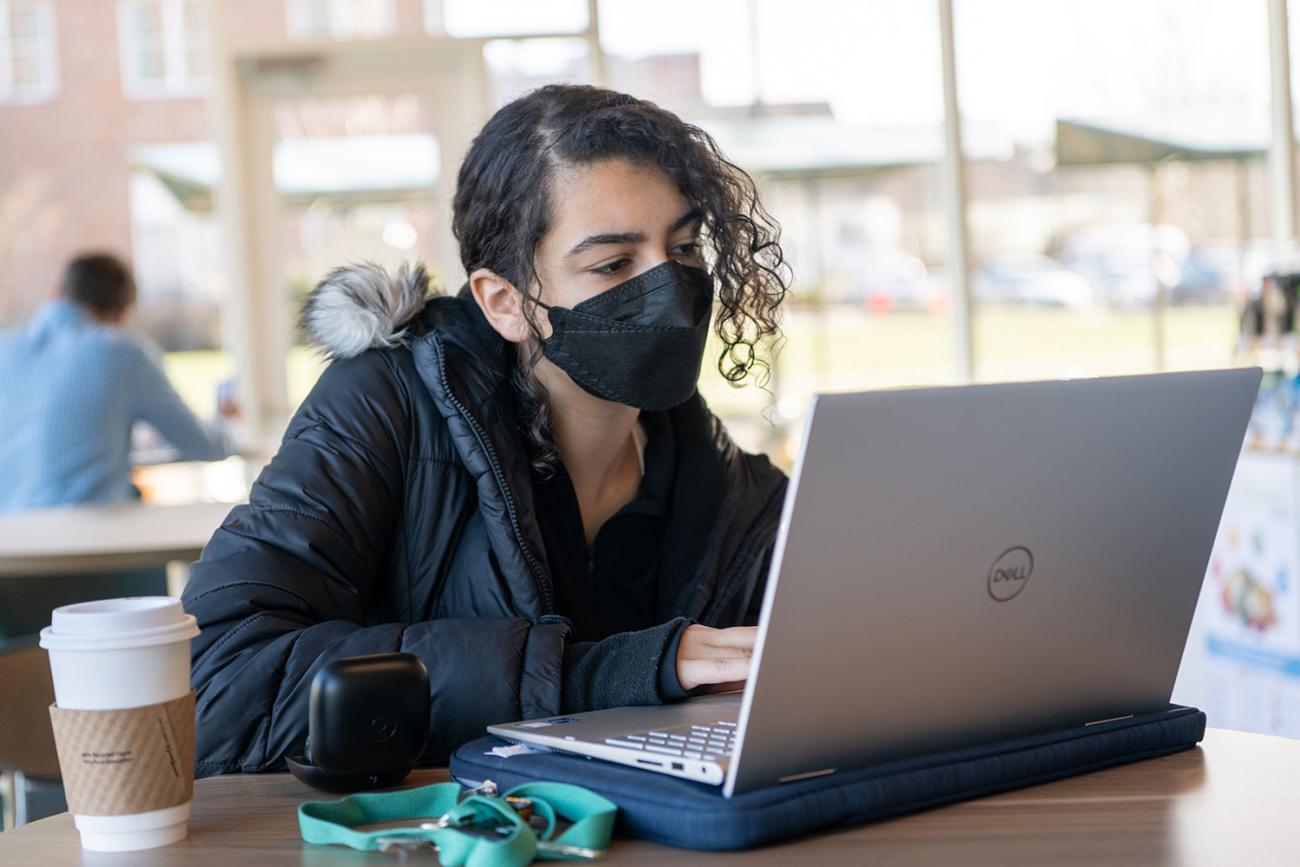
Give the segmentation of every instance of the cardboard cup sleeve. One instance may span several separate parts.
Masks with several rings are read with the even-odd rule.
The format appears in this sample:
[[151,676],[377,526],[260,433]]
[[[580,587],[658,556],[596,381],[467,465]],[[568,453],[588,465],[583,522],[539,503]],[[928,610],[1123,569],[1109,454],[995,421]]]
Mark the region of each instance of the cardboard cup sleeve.
[[130,815],[178,806],[191,800],[194,780],[195,702],[193,690],[185,696],[163,703],[134,708],[110,710],[77,710],[51,706],[50,713],[68,806],[73,814],[89,816]]

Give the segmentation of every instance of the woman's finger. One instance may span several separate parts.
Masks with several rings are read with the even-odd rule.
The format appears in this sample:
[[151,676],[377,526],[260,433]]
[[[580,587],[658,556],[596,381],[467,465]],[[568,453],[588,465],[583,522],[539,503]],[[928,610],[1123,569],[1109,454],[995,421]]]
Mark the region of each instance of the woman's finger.
[[734,627],[722,629],[715,629],[705,634],[704,638],[711,645],[718,647],[733,647],[752,648],[757,636],[757,627]]
[[723,683],[744,680],[748,676],[750,664],[749,657],[732,657],[728,658],[690,659],[680,662],[679,679],[683,688],[689,690],[703,684]]
[[687,652],[688,657],[703,659],[716,658],[748,658],[752,653],[752,647],[726,646],[706,644],[696,646]]

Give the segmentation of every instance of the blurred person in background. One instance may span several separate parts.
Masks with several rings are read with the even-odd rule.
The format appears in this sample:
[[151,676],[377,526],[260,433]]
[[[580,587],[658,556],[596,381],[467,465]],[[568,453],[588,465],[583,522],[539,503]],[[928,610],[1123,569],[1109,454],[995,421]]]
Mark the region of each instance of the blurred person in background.
[[[25,326],[0,333],[0,414],[5,428],[0,433],[0,513],[59,506],[127,501],[139,496],[131,481],[132,428],[136,422],[148,422],[177,451],[177,460],[221,460],[234,451],[228,432],[199,420],[173,388],[162,367],[158,347],[123,326],[137,296],[130,266],[113,255],[95,252],[76,256],[66,267],[55,296],[44,303]],[[239,412],[233,402],[221,407],[222,414],[231,418]]]

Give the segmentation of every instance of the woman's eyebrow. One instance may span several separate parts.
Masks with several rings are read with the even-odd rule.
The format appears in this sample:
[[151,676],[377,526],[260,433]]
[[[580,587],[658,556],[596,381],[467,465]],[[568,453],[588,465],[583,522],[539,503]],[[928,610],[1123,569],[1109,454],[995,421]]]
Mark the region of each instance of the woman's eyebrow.
[[[566,254],[566,258],[579,254],[595,246],[637,243],[643,243],[646,239],[645,233],[635,232],[626,233],[603,233],[589,236],[578,243]],[[696,207],[680,217],[668,228],[670,234],[688,225],[701,219],[703,213]]]
[[592,235],[582,240],[566,254],[566,257],[572,257],[594,246],[618,244],[641,243],[647,239],[643,233],[633,232],[631,233],[608,233]]

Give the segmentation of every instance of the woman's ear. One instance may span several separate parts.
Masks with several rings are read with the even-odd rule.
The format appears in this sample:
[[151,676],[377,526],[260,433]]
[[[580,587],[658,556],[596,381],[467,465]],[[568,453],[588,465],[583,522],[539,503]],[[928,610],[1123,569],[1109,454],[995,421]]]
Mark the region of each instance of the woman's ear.
[[522,296],[509,281],[489,269],[479,268],[469,275],[469,282],[473,296],[487,320],[503,339],[515,343],[522,343],[530,337],[531,331],[522,309]]

